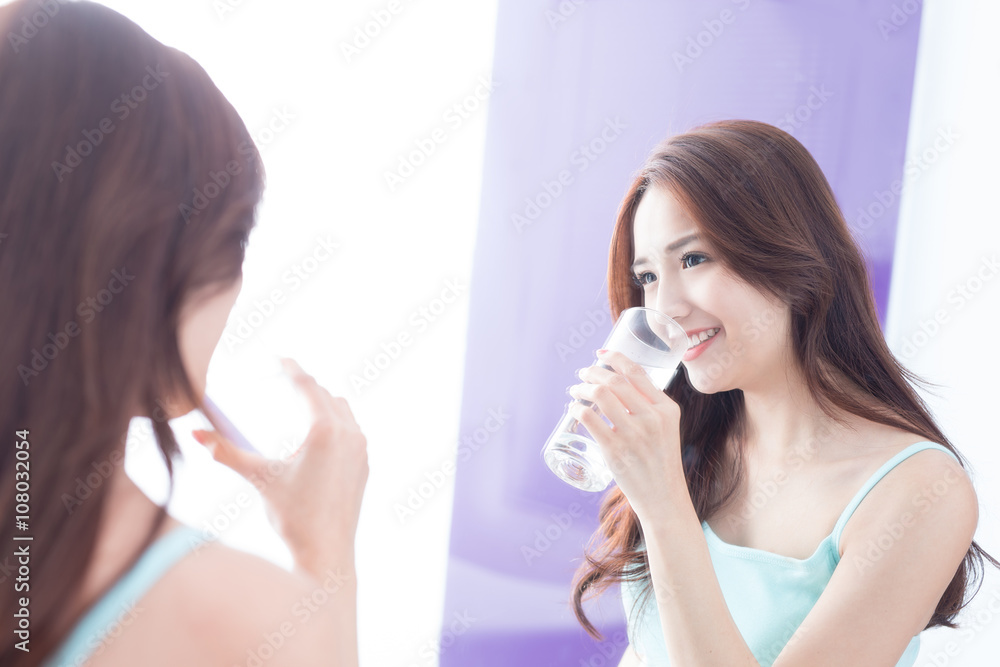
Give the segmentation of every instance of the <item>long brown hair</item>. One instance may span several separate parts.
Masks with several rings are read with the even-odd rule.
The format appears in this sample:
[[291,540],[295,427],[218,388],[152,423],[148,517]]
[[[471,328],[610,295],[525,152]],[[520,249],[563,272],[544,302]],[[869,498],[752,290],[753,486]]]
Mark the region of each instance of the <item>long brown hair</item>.
[[[151,416],[157,445],[173,481],[172,460],[180,451],[167,421],[171,402],[202,407],[180,360],[177,332],[181,310],[193,292],[209,296],[237,281],[265,180],[259,154],[242,120],[203,69],[187,55],[165,46],[120,14],[92,2],[18,2],[0,10],[4,43],[0,55],[0,343],[0,515],[0,543],[30,546],[30,589],[0,598],[5,640],[0,651],[0,665],[39,665],[81,615],[65,612],[91,562],[106,497],[108,475],[121,461],[130,417]],[[12,625],[21,595],[30,598],[30,654],[14,648]],[[27,530],[14,524],[15,495],[24,489],[27,513]],[[131,566],[161,526],[167,514],[162,506],[142,548],[132,555]],[[13,542],[13,536],[32,536],[32,541]]]
[[[656,147],[632,180],[619,209],[611,243],[607,280],[611,313],[616,318],[626,308],[643,305],[643,291],[632,282],[633,222],[642,195],[651,187],[668,189],[692,218],[722,264],[763,293],[774,295],[790,307],[792,347],[813,398],[827,415],[840,422],[836,408],[870,420],[920,434],[961,456],[940,430],[910,382],[930,384],[903,367],[888,348],[881,331],[865,265],[825,176],[809,152],[793,136],[768,124],[744,119],[708,123],[670,138]],[[686,482],[699,519],[707,520],[737,492],[743,474],[739,453],[727,459],[726,442],[742,444],[745,434],[744,394],[738,389],[703,395],[692,387],[683,364],[664,392],[681,406],[680,433]],[[625,579],[643,581],[642,600],[651,593],[648,560],[639,546],[643,535],[636,515],[618,486],[605,495],[599,514],[600,525],[574,578],[572,599],[575,615],[591,636],[602,638],[583,610],[582,601]],[[953,619],[963,605],[972,580],[981,579],[984,558],[999,568],[1000,564],[973,542],[927,626],[955,627]]]

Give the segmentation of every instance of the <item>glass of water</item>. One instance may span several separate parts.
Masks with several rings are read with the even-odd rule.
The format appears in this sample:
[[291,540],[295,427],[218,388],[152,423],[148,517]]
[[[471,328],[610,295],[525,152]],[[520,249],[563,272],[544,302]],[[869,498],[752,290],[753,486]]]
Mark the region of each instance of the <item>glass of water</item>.
[[[268,458],[284,459],[294,453],[304,441],[313,421],[307,400],[283,366],[279,356],[272,354],[245,354],[215,375],[210,368],[204,403],[219,421],[224,435],[240,448],[261,454]],[[211,428],[206,419],[205,426]]]
[[[676,321],[661,312],[646,307],[633,307],[622,312],[604,344],[604,349],[620,352],[643,367],[653,384],[662,390],[668,385],[677,369],[689,344],[685,331]],[[598,492],[606,489],[613,479],[613,474],[600,452],[599,447],[583,425],[569,414],[569,405],[577,401],[600,413],[592,402],[575,398],[566,408],[563,416],[546,442],[543,451],[543,458],[550,469],[565,482],[585,491]],[[607,365],[597,362],[599,366],[610,369]]]

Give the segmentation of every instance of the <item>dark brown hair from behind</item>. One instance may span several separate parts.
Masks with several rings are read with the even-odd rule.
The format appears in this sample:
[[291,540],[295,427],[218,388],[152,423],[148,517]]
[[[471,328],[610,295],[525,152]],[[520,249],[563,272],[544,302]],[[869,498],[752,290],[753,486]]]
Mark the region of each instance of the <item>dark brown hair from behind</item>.
[[[815,402],[834,420],[840,411],[916,433],[941,444],[965,461],[941,431],[911,383],[930,384],[907,369],[890,352],[881,331],[865,264],[826,178],[806,148],[791,135],[771,125],[751,120],[727,120],[704,124],[670,138],[655,148],[633,179],[619,208],[610,247],[607,279],[611,314],[616,319],[625,308],[643,305],[643,293],[632,281],[633,221],[643,194],[650,188],[666,188],[695,222],[720,262],[758,291],[778,297],[790,307],[792,348]],[[664,392],[681,406],[680,436],[686,481],[698,518],[706,521],[736,493],[742,474],[738,451],[733,472],[726,456],[726,442],[743,443],[745,436],[743,393],[738,389],[705,395],[692,388],[683,365]],[[643,530],[625,495],[615,486],[603,498],[597,529],[574,579],[572,601],[575,614],[590,635],[602,638],[583,610],[583,601],[624,580],[643,581],[645,590],[637,605],[651,594],[648,560],[640,547]],[[973,581],[980,582],[985,560],[1000,568],[999,563],[974,541],[927,625],[954,627],[955,614],[970,600]]]
[[[30,654],[6,640],[0,651],[0,665],[37,665],[52,651],[85,609],[68,608],[91,562],[108,486],[92,474],[121,459],[131,416],[151,416],[156,442],[171,475],[178,447],[163,408],[176,401],[201,407],[184,369],[176,339],[181,310],[193,297],[228,288],[240,276],[245,249],[265,183],[259,154],[243,121],[202,68],[188,56],[157,41],[131,21],[106,7],[90,2],[53,2],[47,15],[38,3],[20,1],[0,9],[4,40],[0,55],[0,284],[0,372],[0,433],[0,514],[14,516],[15,464],[25,449],[30,457],[30,530],[30,585],[30,631]],[[18,596],[0,595],[4,635],[13,638]],[[0,541],[13,545],[15,522],[6,519],[0,527]],[[166,515],[163,507],[145,542],[149,544]]]

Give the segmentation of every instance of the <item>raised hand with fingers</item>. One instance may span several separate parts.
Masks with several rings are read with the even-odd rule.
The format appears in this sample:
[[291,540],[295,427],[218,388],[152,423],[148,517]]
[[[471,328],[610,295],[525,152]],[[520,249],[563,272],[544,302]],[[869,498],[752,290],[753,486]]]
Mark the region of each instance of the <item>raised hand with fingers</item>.
[[[647,518],[647,513],[664,506],[661,494],[670,483],[685,485],[680,452],[680,409],[677,403],[654,385],[645,370],[622,353],[610,350],[599,350],[599,363],[581,370],[579,376],[584,382],[570,387],[569,395],[598,407],[599,414],[581,402],[570,405],[571,413],[584,425],[597,441],[618,485],[641,520]],[[606,423],[599,415],[604,415],[611,423]]]
[[276,461],[241,449],[217,431],[195,430],[194,438],[211,451],[215,460],[225,465],[251,482],[263,496],[270,521],[291,550],[297,567],[318,578],[328,567],[354,570],[354,542],[363,494],[368,476],[367,443],[346,400],[332,395],[291,359],[282,359],[283,366],[308,401],[313,419],[312,426],[301,447],[288,460]]

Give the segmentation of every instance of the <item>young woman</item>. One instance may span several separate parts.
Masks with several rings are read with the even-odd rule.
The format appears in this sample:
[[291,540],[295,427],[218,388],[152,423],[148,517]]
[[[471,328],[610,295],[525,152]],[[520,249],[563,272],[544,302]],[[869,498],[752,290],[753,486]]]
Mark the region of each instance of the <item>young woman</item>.
[[0,9],[4,47],[0,53],[0,379],[0,540],[4,545],[1,665],[122,665],[357,665],[354,537],[367,471],[366,443],[344,399],[333,397],[291,361],[288,368],[310,401],[315,421],[302,449],[282,465],[247,454],[210,431],[199,436],[219,460],[256,483],[296,562],[293,572],[210,541],[169,517],[130,481],[122,469],[125,435],[132,416],[151,417],[157,445],[168,466],[179,451],[167,420],[201,406],[208,363],[242,284],[241,261],[265,182],[259,156],[241,119],[199,65],[186,55],[163,45],[116,12],[92,3],[17,2]]
[[657,391],[639,367],[617,352],[598,355],[613,371],[596,366],[583,369],[571,395],[596,403],[611,425],[587,408],[575,409],[613,467],[617,484],[603,502],[598,532],[573,585],[576,616],[592,635],[600,637],[583,612],[582,600],[620,581],[631,643],[621,665],[823,667],[913,665],[922,629],[952,623],[983,560],[999,565],[973,541],[978,515],[977,497],[957,454],[907,380],[918,380],[892,356],[881,333],[864,263],[822,171],[803,146],[787,133],[764,123],[736,120],[711,123],[670,139],[656,149],[634,179],[621,205],[610,250],[609,295],[613,315],[640,304],[669,314],[685,328],[692,345],[667,390]]

